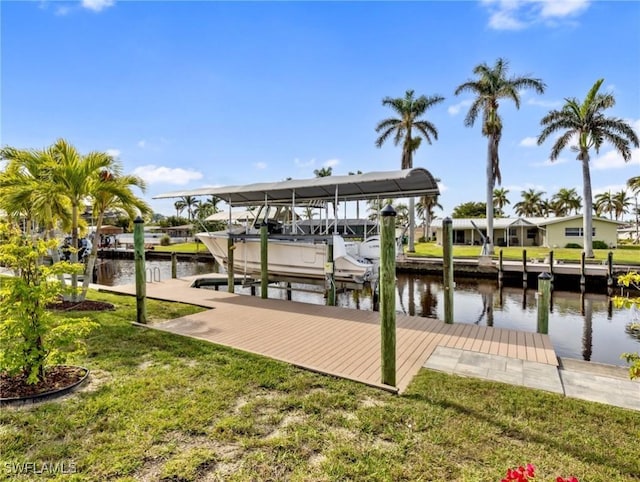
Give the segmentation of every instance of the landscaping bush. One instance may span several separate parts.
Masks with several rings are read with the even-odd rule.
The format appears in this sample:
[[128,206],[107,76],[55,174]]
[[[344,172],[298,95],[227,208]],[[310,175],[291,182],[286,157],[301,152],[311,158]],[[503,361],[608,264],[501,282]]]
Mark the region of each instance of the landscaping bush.
[[598,240],[594,240],[592,243],[593,250],[594,249],[607,249],[610,247],[604,241]]
[[164,234],[160,239],[160,245],[163,246],[168,246],[171,244],[171,240],[169,236],[170,235]]
[[571,248],[580,249],[583,247],[579,244],[575,243],[567,243],[565,246],[565,248]]

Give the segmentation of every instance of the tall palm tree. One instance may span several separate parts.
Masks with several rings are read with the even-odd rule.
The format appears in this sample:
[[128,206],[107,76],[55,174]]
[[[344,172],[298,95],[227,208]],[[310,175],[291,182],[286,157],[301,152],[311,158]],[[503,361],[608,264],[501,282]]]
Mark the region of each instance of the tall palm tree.
[[629,208],[631,205],[631,198],[624,188],[613,195],[614,205],[614,212],[616,220],[621,220],[623,216],[629,212]]
[[507,196],[509,190],[505,188],[496,188],[493,192],[493,202],[495,211],[501,216],[504,216],[504,212],[503,210],[505,206],[511,203]]
[[582,206],[582,199],[578,194],[575,188],[568,189],[566,188],[560,188],[558,192],[552,196],[551,200],[556,216],[568,216],[573,209],[576,215]]
[[[114,162],[113,157],[103,152],[93,151],[86,155],[81,155],[74,146],[63,139],[59,140],[49,148],[49,154],[55,162],[51,165],[50,184],[57,194],[63,194],[68,198],[71,205],[71,228],[72,246],[77,247],[79,238],[78,231],[80,215],[80,208],[84,208],[85,199],[90,196],[95,176],[104,170],[110,170]],[[77,301],[78,294],[77,275],[73,273],[71,278],[72,288],[72,300]],[[71,262],[78,262],[78,256],[74,249],[71,253]]]
[[184,201],[185,200],[179,199],[174,203],[174,207],[176,210],[176,217],[179,218],[183,210],[185,209],[186,205]]
[[469,80],[456,88],[455,96],[468,91],[476,95],[465,118],[464,125],[472,128],[481,110],[483,115],[482,130],[482,135],[488,138],[488,145],[486,171],[486,203],[487,231],[488,241],[487,252],[493,255],[493,191],[496,182],[501,185],[501,176],[499,166],[499,144],[502,134],[502,120],[498,112],[500,99],[511,99],[518,109],[520,105],[520,90],[530,87],[540,94],[544,93],[546,85],[540,79],[524,76],[507,77],[508,71],[508,62],[500,57],[492,68],[485,63],[476,66],[472,72],[478,76],[478,80]]
[[595,201],[594,205],[596,214],[599,216],[608,213],[610,219],[613,219],[613,215],[615,211],[615,200],[610,191],[605,192],[595,196]]
[[98,241],[100,237],[104,216],[107,211],[113,209],[124,211],[132,221],[138,214],[145,215],[151,213],[151,208],[145,201],[135,196],[131,187],[138,187],[143,193],[146,188],[145,182],[140,177],[133,175],[123,175],[120,163],[114,161],[110,168],[95,172],[91,183],[89,195],[92,200],[93,213],[97,220],[94,241],[88,259],[83,282],[82,292],[80,296],[81,301],[85,299],[97,257]]
[[[422,196],[416,206],[416,208],[418,215],[423,221],[423,237],[425,240],[428,238],[432,221],[435,216],[434,208],[443,209],[442,205],[438,201],[438,196]],[[438,178],[435,182],[439,182]]]
[[636,238],[634,243],[640,243],[640,209],[638,206],[638,197],[640,194],[640,176],[636,176],[631,178],[627,181],[627,185],[631,190],[634,194],[635,200],[635,207],[634,211],[635,215],[636,233]]
[[543,211],[542,206],[542,197],[544,193],[543,191],[537,191],[532,188],[526,191],[521,191],[522,200],[514,205],[514,208],[517,215],[526,217],[541,216]]
[[640,143],[638,137],[629,124],[621,119],[613,117],[607,117],[604,112],[615,105],[615,98],[611,93],[603,94],[598,92],[605,79],[599,79],[591,88],[586,97],[582,102],[575,98],[565,99],[565,104],[561,110],[551,110],[541,121],[543,129],[538,138],[537,142],[539,146],[550,136],[559,131],[564,131],[554,143],[550,155],[552,161],[557,159],[561,152],[574,138],[578,143],[571,148],[578,152],[577,159],[581,162],[583,178],[583,198],[584,202],[583,229],[584,252],[586,257],[593,258],[592,233],[593,200],[589,164],[591,147],[598,153],[604,141],[608,141],[627,163],[631,157],[631,145],[639,147]]
[[184,208],[188,209],[187,210],[189,223],[193,220],[194,209],[195,209],[199,202],[199,201],[196,197],[187,195],[180,198],[180,199],[184,204]]
[[[407,90],[404,97],[397,98],[385,97],[382,101],[382,105],[391,108],[398,116],[384,119],[378,123],[375,130],[380,135],[376,140],[376,145],[379,149],[392,134],[395,146],[402,143],[401,169],[413,169],[413,155],[423,139],[429,144],[438,139],[438,132],[434,124],[421,118],[429,108],[444,101],[444,97],[438,95],[414,97],[414,90]],[[409,241],[408,252],[415,252],[414,228],[415,224],[415,198],[409,198]]]

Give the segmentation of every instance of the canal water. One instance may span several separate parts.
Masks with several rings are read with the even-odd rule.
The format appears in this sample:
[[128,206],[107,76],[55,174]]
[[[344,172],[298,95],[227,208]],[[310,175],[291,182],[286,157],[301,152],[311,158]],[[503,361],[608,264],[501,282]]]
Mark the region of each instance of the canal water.
[[[640,352],[640,340],[627,333],[627,325],[632,322],[640,322],[640,311],[615,308],[605,294],[554,291],[552,297],[552,308],[549,318],[549,334],[557,354],[561,357],[625,366],[625,362],[619,358],[622,352]],[[495,280],[481,280],[457,279],[454,297],[454,320],[457,322],[535,332],[537,325],[536,290],[508,287],[499,290]],[[444,319],[444,297],[441,280],[437,277],[424,275],[399,273],[397,277],[396,307],[398,312],[423,317]],[[98,272],[98,283],[106,285],[134,284],[134,262],[129,260],[100,260]],[[338,306],[364,310],[373,310],[372,298],[370,290],[337,293]],[[292,300],[316,304],[325,304],[322,287],[293,284]],[[177,267],[177,277],[218,272],[217,265],[212,262],[179,261]],[[146,261],[147,275],[148,280],[165,280],[171,277],[171,266],[169,261]],[[286,299],[287,293],[283,285],[269,288],[269,298]],[[236,287],[236,293],[250,295],[250,288]]]

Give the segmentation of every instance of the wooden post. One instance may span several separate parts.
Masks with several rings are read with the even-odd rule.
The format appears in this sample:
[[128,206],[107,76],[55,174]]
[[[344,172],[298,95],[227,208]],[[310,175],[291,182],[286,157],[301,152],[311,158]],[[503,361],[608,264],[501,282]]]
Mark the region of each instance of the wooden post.
[[171,278],[176,280],[177,276],[177,256],[176,252],[172,252],[171,255]]
[[609,250],[607,260],[607,293],[610,297],[613,293],[614,280],[613,277],[613,252]]
[[454,288],[453,273],[452,249],[453,241],[452,222],[451,218],[448,217],[443,220],[443,278],[444,300],[444,321],[449,324],[453,323],[454,308],[453,303]]
[[268,299],[268,284],[269,280],[268,271],[268,229],[267,224],[263,222],[260,229],[261,243],[261,299]]
[[382,368],[381,373],[382,377],[381,382],[386,385],[395,386],[396,382],[396,346],[395,275],[395,220],[396,212],[390,204],[381,210],[382,221],[381,244],[380,277],[380,302],[381,324],[381,362]]
[[336,287],[335,283],[334,262],[334,248],[332,239],[327,239],[327,259],[325,267],[325,274],[326,278],[327,290],[326,304],[329,306],[336,306]]
[[585,255],[584,250],[581,254],[580,269],[580,282],[581,290],[584,291],[584,288],[586,284],[585,269]]
[[[235,293],[234,265],[234,257],[235,247],[234,240],[230,235],[228,238],[228,248],[227,263],[228,279],[227,283],[228,287],[228,293]],[[245,255],[246,257],[246,250]]]
[[538,277],[537,308],[537,333],[548,334],[549,313],[551,284],[551,277],[549,273],[543,272]]
[[503,286],[503,279],[504,275],[503,268],[503,251],[501,248],[499,252],[498,274],[498,286],[501,287]]
[[551,277],[551,283],[553,283],[554,278],[554,274],[553,270],[554,266],[554,253],[552,249],[549,253],[549,273]]
[[523,286],[526,290],[527,286],[528,277],[527,268],[527,254],[526,249],[523,249],[522,254],[523,272],[522,276]]
[[134,221],[134,253],[136,292],[136,322],[146,324],[146,278],[145,263],[144,240],[144,221],[139,215]]
[[292,286],[290,282],[287,282],[286,285],[286,299],[289,301],[293,300],[292,299]]

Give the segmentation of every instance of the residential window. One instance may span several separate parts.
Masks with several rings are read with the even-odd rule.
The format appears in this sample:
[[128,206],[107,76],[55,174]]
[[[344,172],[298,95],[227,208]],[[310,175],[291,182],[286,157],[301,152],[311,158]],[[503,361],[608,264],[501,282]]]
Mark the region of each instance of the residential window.
[[527,229],[527,239],[536,239],[537,232],[537,228],[531,228]]
[[[583,235],[583,228],[581,227],[568,227],[566,228],[565,229],[565,237],[582,237]],[[592,236],[594,236],[595,238],[596,233],[596,229],[592,227]]]

